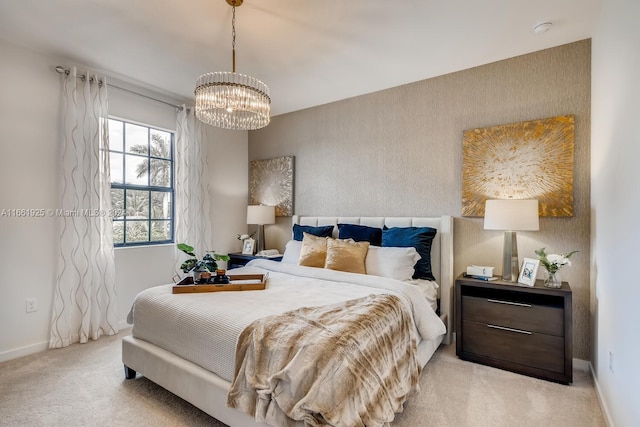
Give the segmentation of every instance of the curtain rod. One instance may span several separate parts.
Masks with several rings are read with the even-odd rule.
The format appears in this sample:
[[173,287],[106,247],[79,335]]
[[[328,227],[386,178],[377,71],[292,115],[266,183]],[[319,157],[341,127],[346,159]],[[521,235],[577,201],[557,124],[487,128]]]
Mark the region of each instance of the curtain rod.
[[[183,107],[178,105],[173,104],[166,101],[155,98],[141,93],[109,83],[107,86],[115,89],[130,93],[131,94],[151,100],[165,104],[175,108],[182,112]],[[61,66],[56,66],[55,71],[62,74],[70,75],[70,69],[65,68]],[[77,75],[76,77],[84,81],[87,77],[84,75]],[[104,83],[100,80],[97,84],[101,85]],[[90,82],[93,82],[93,77],[90,77]],[[189,112],[189,109],[186,110]]]

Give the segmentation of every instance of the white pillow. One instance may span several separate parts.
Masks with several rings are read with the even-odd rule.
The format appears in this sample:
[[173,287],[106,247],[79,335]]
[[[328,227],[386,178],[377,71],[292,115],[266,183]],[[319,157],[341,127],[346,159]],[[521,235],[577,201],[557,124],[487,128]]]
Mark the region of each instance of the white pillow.
[[414,272],[414,266],[421,257],[414,247],[388,247],[370,246],[365,260],[366,274],[379,276],[404,281],[412,279]]
[[417,286],[422,293],[430,304],[434,311],[437,312],[438,291],[439,285],[434,281],[423,279],[410,279],[407,283]]
[[302,241],[291,240],[286,244],[282,260],[281,261],[282,263],[297,264],[299,263],[299,259],[302,245]]

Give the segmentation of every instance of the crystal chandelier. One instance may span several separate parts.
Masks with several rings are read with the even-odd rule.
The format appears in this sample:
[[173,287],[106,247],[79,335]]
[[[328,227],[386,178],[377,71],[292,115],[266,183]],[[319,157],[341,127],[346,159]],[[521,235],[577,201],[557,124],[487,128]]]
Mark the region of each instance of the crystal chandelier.
[[232,17],[232,72],[214,72],[201,75],[196,81],[195,96],[195,116],[203,122],[217,127],[234,130],[253,130],[268,126],[270,119],[270,99],[268,86],[261,81],[252,77],[235,73],[235,42],[236,38],[235,25],[235,8],[242,4],[244,0],[225,0],[233,8]]

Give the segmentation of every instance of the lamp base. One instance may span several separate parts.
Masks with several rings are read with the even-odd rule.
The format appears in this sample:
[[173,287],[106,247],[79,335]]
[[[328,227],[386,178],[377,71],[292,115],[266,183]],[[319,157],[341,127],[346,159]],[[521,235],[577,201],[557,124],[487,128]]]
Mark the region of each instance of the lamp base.
[[517,248],[517,240],[515,231],[505,231],[504,234],[503,259],[503,280],[509,282],[517,282],[519,274],[519,268]]
[[258,252],[265,250],[265,242],[264,229],[264,225],[260,224],[259,223],[258,228],[256,243],[256,246],[255,251]]

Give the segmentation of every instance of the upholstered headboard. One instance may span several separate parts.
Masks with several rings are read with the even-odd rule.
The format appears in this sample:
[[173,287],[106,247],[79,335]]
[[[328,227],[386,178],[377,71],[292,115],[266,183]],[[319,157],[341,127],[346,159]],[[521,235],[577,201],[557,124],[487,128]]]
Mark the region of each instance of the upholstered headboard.
[[432,271],[436,280],[440,287],[440,308],[441,316],[447,327],[447,333],[444,342],[450,344],[453,325],[453,285],[454,281],[453,272],[453,220],[451,216],[431,217],[341,217],[319,216],[301,216],[295,215],[292,219],[292,224],[315,226],[334,225],[333,237],[338,237],[337,224],[354,224],[380,228],[384,226],[390,227],[430,227],[438,230],[432,244],[431,253],[431,259]]

